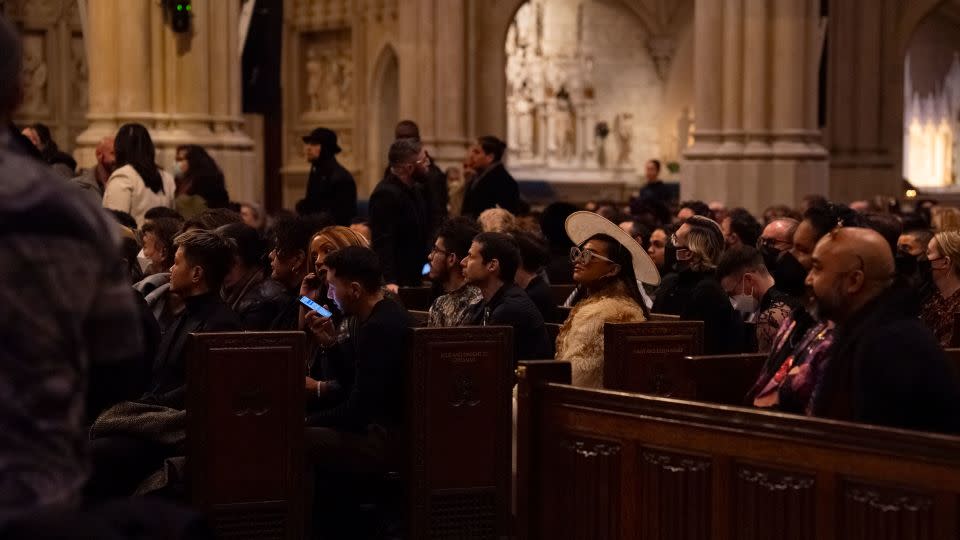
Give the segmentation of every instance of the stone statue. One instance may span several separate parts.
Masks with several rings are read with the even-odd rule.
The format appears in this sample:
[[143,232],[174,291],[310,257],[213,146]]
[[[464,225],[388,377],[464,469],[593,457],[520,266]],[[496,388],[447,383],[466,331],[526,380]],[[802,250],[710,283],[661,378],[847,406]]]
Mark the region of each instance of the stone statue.
[[536,8],[532,2],[526,2],[517,12],[515,18],[517,44],[521,47],[526,47],[534,44],[537,29],[536,12]]
[[326,109],[331,110],[339,111],[343,110],[340,93],[340,86],[343,80],[343,67],[342,62],[335,56],[329,58],[328,73],[325,89],[326,95]]
[[684,107],[681,112],[681,115],[677,121],[677,156],[682,156],[685,149],[692,144],[691,138],[692,120],[689,107]]
[[617,166],[631,165],[632,144],[633,140],[633,117],[631,113],[622,113],[616,117],[615,124],[615,129],[618,145],[618,154],[616,162]]
[[524,157],[532,157],[534,145],[534,127],[535,117],[534,113],[535,107],[530,87],[524,82],[520,88],[517,96],[514,102],[515,121],[517,126],[516,133],[516,146],[519,156]]
[[309,101],[308,111],[317,112],[326,109],[323,102],[324,72],[324,66],[319,51],[318,46],[314,45],[307,49],[307,60],[305,64],[305,68],[307,76],[307,93]]
[[71,60],[73,68],[73,93],[78,109],[85,111],[88,105],[88,71],[83,41],[74,39],[71,43]]
[[575,112],[569,98],[559,98],[556,100],[557,106],[554,128],[556,155],[562,159],[570,159],[575,157],[576,149],[576,123]]
[[43,45],[42,38],[36,36],[23,40],[23,60],[22,75],[25,93],[23,107],[24,111],[36,111],[46,105],[47,67],[43,57]]
[[338,82],[340,109],[347,110],[351,108],[352,104],[352,79],[353,75],[352,70],[352,65],[344,59],[341,62],[340,80]]

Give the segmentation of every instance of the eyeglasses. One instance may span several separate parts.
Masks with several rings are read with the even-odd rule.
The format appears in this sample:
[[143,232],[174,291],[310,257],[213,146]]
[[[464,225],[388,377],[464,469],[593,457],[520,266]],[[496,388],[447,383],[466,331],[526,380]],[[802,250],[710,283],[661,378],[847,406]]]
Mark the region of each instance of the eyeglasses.
[[782,251],[791,248],[791,243],[786,241],[769,238],[760,237],[757,242],[756,246],[758,249],[769,248],[775,248]]
[[686,245],[679,245],[677,236],[675,233],[671,235],[670,240],[671,244],[675,247],[676,251],[690,251]]
[[575,246],[570,249],[570,259],[572,263],[580,263],[585,265],[590,264],[593,258],[595,258],[616,264],[613,260],[587,249],[582,249],[579,247]]
[[439,254],[448,255],[453,254],[453,252],[448,251],[437,248],[439,247],[433,246],[430,253],[432,255],[436,253],[441,253]]

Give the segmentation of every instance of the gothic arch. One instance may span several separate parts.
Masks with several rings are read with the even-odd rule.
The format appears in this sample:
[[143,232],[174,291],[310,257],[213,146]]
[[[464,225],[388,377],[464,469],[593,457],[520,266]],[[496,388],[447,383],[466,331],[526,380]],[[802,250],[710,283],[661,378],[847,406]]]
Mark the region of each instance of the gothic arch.
[[386,157],[394,136],[394,128],[399,119],[399,57],[392,44],[387,43],[381,49],[373,66],[369,85],[368,120],[367,133],[372,135],[367,138],[368,149],[366,170],[371,181],[372,190],[386,166]]

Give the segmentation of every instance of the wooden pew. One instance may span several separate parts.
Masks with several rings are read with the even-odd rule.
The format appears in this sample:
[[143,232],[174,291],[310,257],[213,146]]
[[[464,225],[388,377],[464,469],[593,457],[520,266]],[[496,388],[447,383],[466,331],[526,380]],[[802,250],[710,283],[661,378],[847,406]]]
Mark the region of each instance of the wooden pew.
[[576,285],[572,284],[551,284],[550,287],[552,297],[555,305],[562,306],[570,295],[576,288]]
[[556,341],[560,331],[562,325],[553,323],[545,323],[546,328],[549,336],[552,343],[556,343]]
[[409,483],[409,538],[495,538],[507,536],[510,530],[512,387],[514,382],[512,327],[420,328],[414,329],[407,373],[408,468],[405,472]]
[[684,375],[684,357],[703,354],[703,321],[652,321],[639,323],[607,323],[604,327],[604,388],[634,392],[671,396],[693,396],[695,391],[691,386],[689,378]]
[[649,396],[579,388],[547,381],[570,381],[559,367],[521,363],[519,370],[518,529],[519,539],[588,538],[647,540],[674,538],[693,539],[788,538],[805,539],[958,538],[960,527],[960,438]]
[[654,322],[675,321],[679,321],[681,316],[677,315],[657,313],[650,313],[650,321]]
[[408,311],[414,320],[415,327],[427,327],[429,320],[429,311],[408,310]]
[[671,397],[729,405],[742,405],[747,393],[759,377],[760,373],[767,358],[765,353],[744,354],[701,356],[689,356],[683,359],[682,375],[690,382],[682,382],[674,386],[691,389],[691,394]]
[[560,321],[565,321],[569,316],[572,309],[571,307],[558,306],[557,311],[558,316]]
[[949,346],[952,348],[960,347],[960,313],[955,313],[953,316],[953,332]]
[[209,516],[218,538],[300,539],[304,533],[304,365],[305,337],[302,332],[192,333],[188,341],[187,406],[187,478],[190,497],[194,505]]
[[433,292],[432,287],[400,287],[398,295],[403,305],[409,310],[417,310],[424,311],[429,309],[433,299]]

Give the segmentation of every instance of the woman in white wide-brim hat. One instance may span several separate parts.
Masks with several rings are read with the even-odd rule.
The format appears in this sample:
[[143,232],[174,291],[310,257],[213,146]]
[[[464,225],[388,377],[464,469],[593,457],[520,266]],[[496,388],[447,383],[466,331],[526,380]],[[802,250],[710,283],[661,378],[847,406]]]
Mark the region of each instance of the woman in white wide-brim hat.
[[574,307],[561,329],[557,339],[556,359],[572,362],[572,384],[587,387],[602,387],[604,348],[603,325],[608,322],[641,322],[649,319],[649,312],[638,282],[657,285],[660,279],[656,266],[643,247],[615,224],[595,213],[582,211],[570,215],[565,222],[566,232],[575,245],[571,250],[571,260],[574,265],[573,279],[588,296]]

